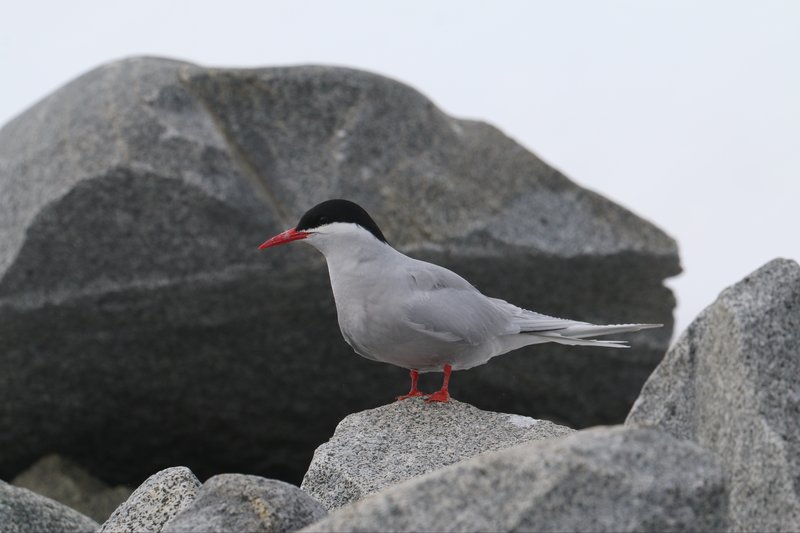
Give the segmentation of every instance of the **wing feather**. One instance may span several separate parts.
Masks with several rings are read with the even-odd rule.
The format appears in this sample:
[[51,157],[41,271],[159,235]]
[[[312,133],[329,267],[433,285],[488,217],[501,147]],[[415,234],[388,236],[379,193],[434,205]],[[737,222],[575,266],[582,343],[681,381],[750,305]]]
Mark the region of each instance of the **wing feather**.
[[437,339],[449,342],[460,342],[472,345],[478,345],[496,336],[510,333],[505,315],[491,300],[482,294],[468,282],[456,274],[444,268],[425,263],[425,267],[409,271],[409,282],[414,290],[408,291],[409,300],[405,302],[403,307],[408,324],[417,331]]
[[572,320],[559,318],[535,312],[518,307],[503,300],[495,298],[488,298],[492,303],[508,316],[508,319],[517,329],[516,333],[521,333],[551,331],[556,331],[576,326],[589,325],[589,323]]
[[416,331],[443,342],[477,345],[492,341],[498,337],[521,334],[526,334],[540,338],[544,342],[556,342],[562,344],[614,347],[626,348],[624,341],[592,340],[586,338],[634,331],[661,326],[657,324],[594,325],[588,322],[559,318],[523,309],[500,299],[486,297],[467,281],[449,270],[427,263],[417,262],[423,266],[409,270],[408,282],[410,290],[405,292],[409,298],[403,303],[403,313],[408,325]]

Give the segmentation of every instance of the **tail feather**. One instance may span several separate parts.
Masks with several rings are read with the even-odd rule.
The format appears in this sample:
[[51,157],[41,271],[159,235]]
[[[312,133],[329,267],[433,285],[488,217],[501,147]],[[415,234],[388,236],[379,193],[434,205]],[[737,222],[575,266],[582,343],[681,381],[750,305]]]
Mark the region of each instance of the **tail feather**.
[[546,342],[553,342],[568,345],[593,346],[615,348],[630,348],[625,341],[587,339],[587,337],[592,337],[618,333],[631,332],[654,328],[663,326],[660,324],[626,324],[604,325],[580,324],[567,327],[559,330],[530,333],[529,334],[542,339]]
[[[598,340],[587,338],[605,335],[638,331],[653,328],[662,327],[662,324],[623,324],[597,325],[580,321],[559,318],[535,312],[521,308],[500,299],[490,298],[491,302],[508,318],[510,327],[508,333],[518,338],[514,341],[509,341],[506,351],[530,344],[549,342],[570,345],[596,346],[618,348],[628,348],[626,341],[606,340]],[[520,339],[517,334],[521,334],[525,337]]]
[[537,334],[533,335],[544,342],[552,342],[565,345],[578,346],[592,346],[614,348],[630,348],[625,341],[599,340],[568,337],[563,336],[554,332],[552,333]]
[[662,327],[664,324],[623,324],[601,325],[586,324],[571,326],[558,331],[562,335],[575,338],[582,338],[600,336],[611,334],[640,331],[641,330]]

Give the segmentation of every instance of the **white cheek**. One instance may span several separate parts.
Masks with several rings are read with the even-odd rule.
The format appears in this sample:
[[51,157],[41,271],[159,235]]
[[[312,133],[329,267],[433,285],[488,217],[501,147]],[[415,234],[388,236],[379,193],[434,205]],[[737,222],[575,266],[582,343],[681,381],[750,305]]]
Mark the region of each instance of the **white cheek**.
[[360,229],[357,225],[348,223],[335,222],[318,228],[314,231],[327,235],[354,235],[359,233]]

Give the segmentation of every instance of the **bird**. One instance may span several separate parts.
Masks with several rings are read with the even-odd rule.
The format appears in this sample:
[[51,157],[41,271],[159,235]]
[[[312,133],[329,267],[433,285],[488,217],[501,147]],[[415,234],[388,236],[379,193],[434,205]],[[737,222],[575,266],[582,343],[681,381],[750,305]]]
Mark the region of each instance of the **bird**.
[[[343,199],[331,199],[318,204],[303,214],[296,226],[272,237],[259,246],[260,250],[297,241],[309,244],[325,256],[341,334],[356,353],[370,360],[391,364],[409,370],[411,385],[409,392],[396,398],[400,400],[422,396],[429,402],[448,402],[451,372],[483,365],[496,356],[530,345],[550,342],[567,345],[627,348],[625,341],[597,340],[593,337],[659,327],[663,324],[631,324],[597,325],[581,321],[558,318],[521,308],[504,300],[486,296],[464,278],[447,268],[407,256],[391,246],[371,216],[359,204]],[[418,389],[419,373],[443,372],[442,387],[430,395]]]

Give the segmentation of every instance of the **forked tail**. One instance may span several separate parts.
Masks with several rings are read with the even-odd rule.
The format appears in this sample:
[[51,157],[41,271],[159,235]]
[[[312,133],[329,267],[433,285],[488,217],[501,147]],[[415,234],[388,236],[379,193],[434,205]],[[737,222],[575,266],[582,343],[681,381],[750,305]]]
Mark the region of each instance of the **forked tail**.
[[606,325],[596,325],[585,323],[580,323],[563,328],[546,331],[526,332],[526,334],[541,338],[543,342],[553,342],[568,345],[595,346],[618,348],[629,348],[626,341],[604,340],[598,340],[587,338],[611,334],[631,332],[654,328],[662,327],[662,324],[628,324]]

